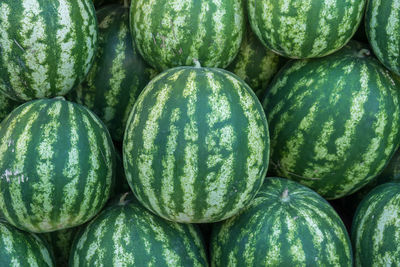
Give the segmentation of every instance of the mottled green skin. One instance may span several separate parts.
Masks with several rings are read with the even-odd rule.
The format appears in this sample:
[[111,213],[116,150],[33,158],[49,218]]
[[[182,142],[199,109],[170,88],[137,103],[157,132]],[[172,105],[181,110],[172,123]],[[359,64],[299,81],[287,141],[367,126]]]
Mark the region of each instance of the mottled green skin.
[[24,232],[10,225],[1,219],[0,220],[0,266],[36,266],[40,267],[45,266],[55,266],[53,259],[45,244],[43,243],[41,239],[34,234]]
[[271,156],[270,167],[280,176],[290,178],[310,187],[326,198],[333,199],[351,194],[369,182],[382,171],[399,145],[400,137],[400,83],[374,58],[365,54],[369,52],[359,43],[351,42],[340,51],[324,58],[288,62],[271,83],[263,103],[271,132]]
[[48,232],[76,226],[87,221],[100,211],[108,199],[113,182],[115,167],[115,158],[113,145],[109,133],[98,117],[83,106],[60,99],[43,99],[31,101],[18,107],[0,124],[0,209],[7,220],[13,225],[23,230],[34,232]]
[[400,75],[400,1],[396,0],[375,0],[373,1],[368,1],[365,16],[365,27],[368,40],[375,54],[385,67],[397,74]]
[[345,226],[333,208],[320,196],[310,189],[290,180],[279,178],[267,178],[259,192],[250,205],[239,214],[223,222],[214,225],[211,241],[211,266],[218,266],[352,266],[352,255],[351,244]]
[[56,265],[58,267],[68,266],[68,262],[73,241],[75,237],[79,232],[82,226],[78,228],[77,227],[65,229],[49,233],[42,234],[44,238],[48,241],[53,251]]
[[83,80],[92,65],[97,44],[98,29],[92,0],[61,0],[57,1],[47,0],[2,0],[0,4],[0,52],[0,90],[12,98],[18,100],[29,100],[64,95]]
[[131,188],[142,204],[160,216],[173,221],[191,223],[215,222],[230,217],[249,203],[263,182],[267,170],[269,155],[269,138],[267,122],[262,107],[254,93],[239,77],[223,69],[192,67],[178,67],[164,72],[151,81],[139,97],[131,113],[125,134],[123,146],[123,157],[126,176]]
[[111,5],[100,9],[97,13],[99,25],[99,48],[97,51],[95,62],[86,79],[81,85],[77,87],[74,94],[72,95],[71,100],[84,105],[97,114],[107,126],[113,139],[117,141],[122,141],[124,132],[129,114],[138,96],[142,90],[149,82],[152,74],[155,70],[151,69],[137,52],[135,47],[132,43],[132,38],[129,29],[129,9],[119,5]]
[[400,183],[387,183],[377,187],[366,196],[360,204],[355,214],[352,226],[351,234],[355,259],[355,266],[400,266],[400,253],[399,249],[400,235]]
[[18,102],[17,102],[7,97],[2,93],[0,91],[0,122],[8,115],[10,114],[12,110],[19,106],[22,103]]
[[284,61],[284,59],[264,46],[258,39],[258,37],[253,33],[251,29],[247,29],[246,33],[243,39],[240,50],[237,56],[231,64],[226,69],[234,73],[244,80],[253,90],[260,99],[268,84],[279,69]]
[[121,196],[118,202],[111,204],[94,219],[74,242],[70,259],[70,266],[169,266],[173,267],[184,266],[208,266],[203,241],[199,229],[192,225],[186,224],[180,224],[167,221],[153,214],[146,209],[135,200],[132,194],[126,194]]
[[244,29],[244,21],[243,4],[241,0],[205,0],[201,1],[183,0],[137,0],[131,2],[131,30],[139,51],[146,61],[152,66],[161,71],[170,68],[180,66],[193,66],[196,59],[203,67],[217,67],[224,68],[234,59],[239,50]]
[[252,29],[259,38],[263,44],[277,53],[290,58],[309,58],[326,56],[338,50],[346,44],[356,31],[361,21],[366,0],[260,0],[248,0],[247,5],[249,12],[249,18]]

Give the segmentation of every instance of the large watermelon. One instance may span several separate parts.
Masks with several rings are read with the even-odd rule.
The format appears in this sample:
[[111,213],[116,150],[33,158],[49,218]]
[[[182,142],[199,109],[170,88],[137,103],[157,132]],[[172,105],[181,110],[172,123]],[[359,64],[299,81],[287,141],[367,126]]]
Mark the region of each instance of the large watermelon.
[[357,210],[354,218],[351,232],[356,266],[400,266],[400,253],[399,249],[400,235],[400,183],[387,183],[377,187],[367,195],[360,204]]
[[70,266],[169,266],[173,267],[188,266],[207,266],[207,261],[203,241],[199,230],[193,225],[176,223],[167,221],[151,213],[138,203],[132,194],[123,194],[118,200],[111,204],[95,218],[75,240],[71,251],[70,260]]
[[98,213],[108,199],[113,180],[113,173],[115,166],[114,149],[108,131],[98,118],[83,106],[57,98],[32,101],[17,107],[0,125],[0,209],[6,219],[13,225],[23,230],[34,232],[48,232],[71,227],[84,223]]
[[54,262],[51,254],[46,246],[40,238],[33,234],[22,231],[8,224],[4,220],[0,219],[0,266],[41,266],[54,266]]
[[109,5],[99,10],[97,14],[99,25],[99,49],[98,49],[95,62],[86,79],[76,90],[71,99],[76,102],[84,105],[97,114],[107,126],[113,139],[117,141],[122,141],[127,119],[135,101],[143,88],[147,85],[154,70],[147,65],[136,51],[129,29],[129,9],[119,5]]
[[153,1],[143,0],[134,0],[131,5],[131,30],[139,51],[147,62],[158,70],[164,70],[168,68],[179,66],[193,66],[195,61],[199,61],[202,66],[211,67],[226,67],[234,58],[238,52],[241,43],[244,27],[243,4],[241,0],[222,0],[218,1],[210,0],[195,1],[191,0],[157,0]]
[[350,240],[343,223],[335,211],[323,198],[313,191],[295,182],[280,178],[267,178],[259,192],[250,205],[238,215],[214,226],[211,242],[211,258],[212,266],[323,266],[352,266],[352,253]]
[[123,145],[123,157],[126,176],[131,188],[140,201],[150,210],[167,219],[180,222],[211,222],[225,219],[233,215],[249,203],[263,182],[267,170],[269,155],[269,139],[267,122],[261,105],[251,89],[237,76],[222,69],[194,67],[177,67],[164,72],[151,81],[139,97],[129,118]]
[[293,61],[287,64],[271,83],[264,104],[271,133],[271,166],[279,176],[291,178],[309,186],[328,199],[338,198],[354,192],[369,182],[383,170],[400,143],[400,83],[376,59],[369,55],[369,50],[359,43],[352,42],[339,52],[320,59]]
[[279,69],[284,61],[284,58],[273,52],[267,48],[259,41],[257,36],[253,33],[251,29],[247,27],[246,33],[243,39],[238,55],[230,65],[226,69],[234,73],[244,80],[253,90],[260,99],[268,84]]
[[363,15],[364,7],[366,0],[290,0],[284,1],[280,0],[248,0],[249,20],[254,31],[265,46],[282,55],[292,58],[301,58],[322,57],[338,50],[347,43],[356,31]]
[[0,6],[0,90],[12,98],[22,100],[49,97],[65,94],[84,79],[92,64],[97,44],[98,29],[92,0],[17,0],[1,0]]

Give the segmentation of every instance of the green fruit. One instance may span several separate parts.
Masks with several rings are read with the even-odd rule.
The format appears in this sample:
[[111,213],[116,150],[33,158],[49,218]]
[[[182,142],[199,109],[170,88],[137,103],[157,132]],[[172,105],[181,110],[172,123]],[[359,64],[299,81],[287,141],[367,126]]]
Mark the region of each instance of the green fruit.
[[207,0],[200,1],[186,0],[173,1],[165,0],[150,1],[146,0],[134,0],[131,5],[131,28],[134,40],[140,53],[149,64],[159,70],[180,66],[193,66],[195,61],[199,61],[202,66],[209,67],[226,67],[234,58],[239,50],[244,29],[244,22],[243,5],[241,0],[223,0],[219,1]]
[[277,53],[290,58],[308,58],[325,56],[338,50],[346,44],[357,30],[363,15],[365,0],[333,0],[329,1],[313,0],[289,0],[285,1],[281,0],[248,0],[247,4],[249,12],[249,19],[253,30],[260,39],[263,44]]
[[261,105],[251,89],[237,76],[222,69],[193,67],[179,67],[165,71],[150,82],[140,95],[131,113],[125,134],[123,146],[123,157],[126,176],[131,188],[141,203],[152,211],[164,218],[178,222],[193,223],[213,222],[225,219],[233,215],[249,203],[263,182],[267,170],[269,155],[269,138],[267,122]]
[[365,27],[368,40],[377,58],[390,70],[400,75],[400,3],[396,0],[376,0],[372,1],[368,1],[365,16]]
[[0,266],[54,266],[53,258],[46,246],[40,238],[33,234],[22,231],[8,224],[4,220],[0,219]]
[[355,214],[351,230],[355,259],[355,266],[399,266],[400,253],[398,249],[400,240],[400,184],[396,183],[387,183],[377,187],[368,194],[359,205]]
[[11,113],[0,125],[0,209],[6,219],[13,225],[23,230],[34,232],[48,232],[76,226],[87,221],[99,212],[108,199],[112,185],[115,166],[114,149],[108,131],[98,118],[83,106],[60,99],[43,99],[29,102],[20,106]]
[[295,182],[279,178],[267,178],[259,192],[250,205],[239,214],[223,222],[214,225],[211,241],[211,266],[349,266],[353,265],[351,245],[345,226],[333,208],[323,198],[313,191]]
[[382,171],[396,150],[400,142],[400,83],[376,59],[369,55],[369,50],[359,43],[351,42],[340,51],[332,55],[319,59],[292,61],[284,67],[271,83],[264,104],[271,133],[271,169],[280,176],[290,178],[310,187],[326,198],[334,199],[353,193],[368,183]]
[[207,266],[207,261],[203,241],[201,237],[200,232],[194,225],[176,223],[167,221],[151,213],[138,203],[134,198],[132,194],[124,194],[118,200],[113,202],[93,220],[75,240],[72,248],[72,252],[70,256],[70,266],[96,266],[100,264],[107,266]]
[[92,0],[43,0],[39,1],[27,0],[1,0],[0,6],[0,90],[11,98],[18,100],[27,100],[64,95],[83,80],[88,72],[93,62],[95,51],[97,47],[97,39],[98,29]]

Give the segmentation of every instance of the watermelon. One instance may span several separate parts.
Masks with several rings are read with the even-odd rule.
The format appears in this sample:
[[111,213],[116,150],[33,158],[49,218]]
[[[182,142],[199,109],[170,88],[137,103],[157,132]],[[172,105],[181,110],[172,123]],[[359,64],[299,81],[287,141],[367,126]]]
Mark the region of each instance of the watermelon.
[[338,50],[348,42],[356,31],[361,21],[366,0],[289,0],[285,1],[267,0],[248,0],[247,5],[249,12],[249,19],[252,28],[263,44],[277,53],[290,58],[309,58],[326,56]]
[[148,66],[137,52],[130,33],[129,26],[129,9],[120,5],[109,5],[99,10],[97,14],[99,25],[99,48],[97,52],[95,62],[84,83],[81,84],[72,95],[71,100],[84,105],[97,114],[102,120],[108,128],[113,139],[117,141],[122,141],[125,128],[129,113],[142,89],[146,86],[155,71]]
[[270,81],[279,69],[284,61],[284,58],[273,52],[267,48],[259,41],[257,36],[253,33],[251,29],[248,27],[244,36],[238,55],[230,65],[226,69],[234,73],[244,80],[253,90],[260,99]]
[[27,100],[64,95],[83,80],[92,65],[97,44],[98,29],[92,0],[60,0],[56,1],[50,0],[35,1],[31,0],[1,0],[0,8],[0,90],[11,98],[18,100]]
[[376,0],[374,1],[368,1],[365,17],[365,25],[367,37],[375,54],[385,67],[397,74],[400,75],[400,2],[397,0]]
[[187,223],[204,223],[222,220],[232,216],[249,203],[263,182],[267,170],[269,155],[269,136],[267,122],[260,102],[245,82],[235,75],[223,69],[195,67],[177,67],[163,72],[149,83],[138,98],[129,118],[123,142],[123,158],[126,176],[131,188],[142,204],[165,219]]
[[153,1],[143,0],[136,0],[131,2],[131,31],[139,52],[149,64],[160,71],[177,66],[193,66],[195,61],[199,61],[202,66],[209,67],[225,67],[234,59],[240,48],[244,27],[243,5],[241,0],[222,0],[218,1],[210,0],[197,1],[189,0],[157,0]]
[[223,222],[214,225],[211,241],[211,266],[352,266],[352,252],[350,240],[343,222],[328,202],[316,193],[308,188],[290,180],[279,178],[267,178],[259,192],[251,204],[237,215]]
[[6,219],[13,225],[23,230],[34,232],[49,232],[77,226],[87,221],[99,212],[106,202],[110,194],[115,167],[114,149],[109,133],[98,117],[82,106],[59,98],[30,101],[20,106],[11,113],[0,125],[0,209]]
[[400,235],[400,184],[396,183],[387,183],[377,187],[368,194],[359,205],[355,214],[352,226],[351,234],[354,251],[355,261],[355,266],[399,266],[400,253],[399,249]]
[[70,266],[175,266],[207,266],[207,261],[203,241],[199,230],[193,225],[170,222],[152,214],[135,200],[132,194],[123,194],[118,200],[111,204],[94,219],[75,240],[72,248],[72,252],[70,256]]
[[0,266],[55,266],[53,257],[46,246],[41,239],[34,234],[22,231],[12,226],[0,218]]
[[7,97],[7,96],[0,92],[0,122],[14,109],[20,105],[22,103],[18,102],[17,102]]
[[272,173],[298,181],[312,188],[327,199],[334,199],[353,193],[369,182],[382,171],[396,150],[400,142],[400,82],[376,60],[365,46],[356,42],[351,42],[340,51],[324,58],[289,62],[271,83],[264,101],[264,105],[271,132],[271,158],[270,165]]

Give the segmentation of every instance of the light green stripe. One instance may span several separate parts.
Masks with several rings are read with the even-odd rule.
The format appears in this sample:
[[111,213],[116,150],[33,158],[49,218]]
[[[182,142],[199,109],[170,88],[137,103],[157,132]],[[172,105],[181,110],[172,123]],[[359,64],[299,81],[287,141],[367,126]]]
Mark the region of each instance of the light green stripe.
[[[196,34],[193,39],[193,43],[190,48],[190,55],[192,55],[193,59],[199,59],[199,52],[200,48],[203,44],[203,41],[206,36],[207,32],[206,23],[209,8],[209,4],[208,1],[202,1],[201,4],[201,8],[198,21],[196,25],[197,26],[196,30]],[[189,64],[192,65],[193,61]]]
[[[400,53],[400,40],[399,36],[400,28],[399,17],[400,5],[400,1],[392,0],[392,4],[390,8],[391,9],[390,13],[386,27],[387,45],[387,52],[388,57],[389,65],[396,70],[398,65]],[[385,11],[382,11],[382,15]]]
[[[93,266],[98,266],[98,264],[103,264],[107,248],[102,245],[103,240],[104,242],[104,237],[107,232],[109,226],[109,221],[107,219],[100,221],[100,223],[96,225],[96,229],[94,233],[95,240],[91,239],[89,241],[90,246],[83,251],[86,252],[85,258],[86,264],[89,264]],[[82,253],[82,249],[83,249],[85,244],[86,238],[82,239],[82,237],[79,241],[75,254],[77,257],[77,252]],[[89,228],[87,228],[84,235],[87,235]],[[75,265],[80,261],[74,261]],[[92,260],[94,256],[95,260],[93,262]]]
[[267,239],[265,243],[268,244],[274,244],[274,245],[267,249],[267,255],[265,255],[265,262],[269,264],[271,264],[271,266],[279,266],[280,263],[281,265],[282,260],[280,256],[282,243],[281,241],[282,229],[282,225],[281,227],[282,222],[280,216],[276,216],[275,220],[272,224],[271,222],[272,228],[271,234],[266,237]]
[[30,206],[31,207],[34,218],[40,221],[38,224],[38,229],[52,231],[54,227],[50,218],[53,210],[53,205],[52,201],[54,196],[52,194],[54,193],[55,187],[53,179],[54,173],[54,145],[58,140],[57,136],[60,125],[59,117],[62,105],[62,104],[58,101],[51,105],[47,112],[48,120],[46,124],[42,125],[40,133],[40,142],[37,151],[39,156],[35,165],[38,178],[38,181],[32,185],[32,187],[35,193],[32,197],[32,202]]
[[172,214],[172,212],[175,208],[175,203],[172,199],[172,195],[174,191],[175,166],[176,162],[174,154],[176,150],[178,144],[177,139],[179,133],[178,128],[175,124],[180,118],[180,109],[177,108],[173,110],[170,120],[170,133],[167,138],[167,142],[166,153],[162,160],[162,164],[163,168],[162,173],[162,189],[161,191],[162,203],[164,203],[164,208],[167,214]]
[[106,105],[105,105],[103,118],[105,122],[111,121],[115,116],[116,108],[120,102],[120,98],[125,96],[119,95],[121,91],[121,85],[126,77],[126,69],[124,65],[126,45],[125,39],[129,32],[129,30],[125,23],[122,23],[119,29],[118,36],[119,41],[115,52],[116,56],[112,62],[111,73],[111,77],[109,81],[110,89],[106,91],[105,96]]
[[[369,26],[370,27],[369,34],[369,41],[372,47],[374,47],[374,52],[378,58],[383,58],[383,54],[377,42],[377,29],[379,28],[378,21],[378,17],[380,13],[380,9],[382,2],[382,0],[374,0],[374,4],[372,5],[372,9],[370,21]],[[369,6],[371,6],[371,3],[368,3]]]
[[[59,4],[57,12],[58,14],[57,20],[58,26],[57,34],[56,32],[57,43],[60,47],[58,50],[60,51],[59,60],[57,67],[57,74],[56,87],[64,93],[68,90],[72,88],[75,82],[76,77],[75,72],[75,67],[76,63],[75,60],[76,56],[72,52],[76,45],[76,34],[74,26],[73,28],[74,23],[72,19],[72,12],[71,3],[68,1],[59,1]],[[81,10],[82,12],[85,10]]]
[[191,70],[183,92],[183,96],[187,102],[187,122],[184,127],[184,138],[186,145],[184,151],[184,157],[183,176],[180,177],[180,182],[183,193],[183,204],[184,212],[183,214],[179,214],[177,219],[182,222],[191,222],[195,214],[194,204],[196,197],[194,186],[197,177],[198,169],[198,154],[199,148],[197,144],[198,138],[198,129],[195,114],[196,116],[197,88],[195,80],[196,78],[196,72]]
[[154,142],[159,130],[158,121],[162,114],[165,105],[170,96],[172,89],[171,85],[165,84],[158,93],[156,97],[156,104],[153,106],[145,124],[144,129],[142,133],[143,143],[143,151],[140,155],[136,160],[139,174],[138,173],[138,178],[145,189],[144,193],[149,200],[150,207],[159,214],[161,213],[159,205],[158,197],[151,185],[154,178],[154,172],[152,167],[154,154],[156,153],[157,147]]
[[129,233],[130,227],[127,228],[126,222],[127,222],[125,214],[121,212],[116,219],[115,223],[113,227],[113,233],[112,237],[113,243],[113,256],[112,254],[113,260],[113,266],[135,266],[134,251],[125,250],[125,246],[129,246],[131,242],[135,242],[135,240],[129,240]]
[[[35,0],[30,1],[22,1],[23,10],[22,19],[20,24],[22,29],[20,33],[23,41],[20,45],[25,49],[24,58],[25,64],[29,70],[28,74],[31,80],[30,84],[36,93],[35,98],[41,98],[45,97],[51,86],[49,80],[48,74],[49,76],[50,67],[47,63],[46,56],[46,51],[47,47],[46,42],[46,34],[47,27],[42,15],[41,14],[43,11],[40,6],[39,1]],[[17,88],[13,88],[17,91],[21,91]]]
[[78,146],[79,135],[77,129],[78,128],[76,120],[77,120],[75,113],[74,106],[72,103],[68,103],[68,108],[70,127],[71,130],[70,135],[70,140],[71,144],[69,149],[67,162],[65,167],[63,171],[64,176],[68,182],[63,189],[63,205],[60,211],[59,220],[60,225],[71,225],[70,219],[70,215],[76,212],[70,208],[74,209],[73,205],[75,202],[78,195],[78,190],[77,186],[79,181],[80,172],[79,174],[80,166]]
[[[212,23],[215,34],[212,38],[215,43],[215,49],[210,49],[209,61],[206,62],[207,66],[220,66],[220,55],[225,48],[224,44],[225,40],[224,28],[227,26],[224,22],[224,16],[226,16],[226,9],[223,5],[222,1],[218,0],[210,0],[216,7],[216,12],[212,15],[212,19],[213,23]],[[231,26],[233,30],[236,27]]]
[[[12,88],[22,88],[23,86],[20,79],[21,73],[21,68],[10,59],[10,55],[12,55],[16,45],[10,38],[8,34],[8,30],[10,29],[11,25],[9,21],[10,13],[10,9],[8,5],[4,3],[0,3],[0,19],[1,23],[0,32],[0,51],[1,51],[0,55],[3,66],[6,69],[10,82]],[[24,93],[20,93],[21,98],[28,98]],[[6,88],[2,88],[2,86],[0,83],[0,89],[7,91]]]
[[[288,214],[290,213],[285,212],[286,214],[284,224],[287,226],[288,230],[286,237],[287,237],[287,244],[290,244],[290,253],[289,253],[292,257],[290,258],[291,262],[294,266],[306,262],[305,253],[305,252],[302,245],[301,238],[298,233],[300,232],[298,228],[299,225],[297,221],[296,223],[297,218],[292,216]],[[307,220],[307,224],[314,229],[319,231],[318,227],[313,220]],[[306,220],[309,219],[310,218],[306,218]],[[314,243],[317,244],[321,244],[319,243]]]

